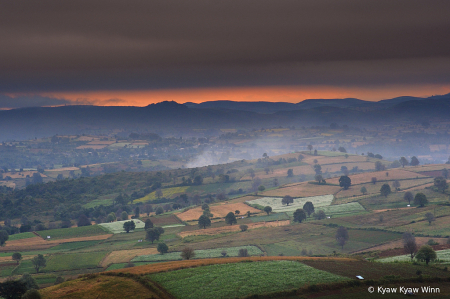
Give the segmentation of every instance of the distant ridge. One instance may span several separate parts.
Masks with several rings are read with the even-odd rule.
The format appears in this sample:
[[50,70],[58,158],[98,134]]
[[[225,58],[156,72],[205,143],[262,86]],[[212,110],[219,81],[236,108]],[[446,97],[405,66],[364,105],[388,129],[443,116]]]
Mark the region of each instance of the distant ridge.
[[274,113],[280,111],[285,111],[305,109],[309,109],[328,106],[329,107],[352,108],[356,109],[361,108],[365,108],[365,110],[380,109],[385,109],[404,102],[410,101],[432,99],[450,99],[450,94],[442,95],[425,98],[406,96],[383,100],[376,102],[367,101],[354,98],[334,99],[308,99],[298,103],[278,102],[266,102],[262,101],[256,102],[217,101],[210,101],[197,104],[190,102],[185,103],[186,106],[193,109],[226,109],[233,110],[250,111],[260,113]]
[[148,132],[157,133],[161,135],[180,136],[200,131],[209,136],[219,134],[222,128],[248,129],[279,126],[328,126],[332,123],[360,127],[391,124],[402,122],[419,123],[424,120],[431,121],[450,120],[450,94],[428,98],[402,97],[376,102],[370,102],[354,99],[309,100],[296,104],[288,103],[252,102],[234,102],[230,101],[210,102],[199,104],[180,104],[168,101],[141,107],[99,106],[72,106],[24,108],[0,111],[0,141],[31,139],[35,137],[47,137],[55,135],[80,134],[110,133],[117,130],[127,132]]

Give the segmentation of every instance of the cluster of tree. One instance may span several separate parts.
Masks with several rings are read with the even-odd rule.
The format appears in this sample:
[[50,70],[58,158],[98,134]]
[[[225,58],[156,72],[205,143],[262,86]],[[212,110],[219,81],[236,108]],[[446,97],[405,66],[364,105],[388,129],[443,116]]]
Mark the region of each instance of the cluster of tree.
[[436,253],[433,249],[433,248],[428,245],[423,245],[419,250],[415,238],[416,237],[409,232],[405,232],[403,235],[403,242],[404,250],[406,254],[410,255],[412,261],[415,258],[420,261],[424,261],[427,266],[431,260],[432,261],[436,259],[437,257]]

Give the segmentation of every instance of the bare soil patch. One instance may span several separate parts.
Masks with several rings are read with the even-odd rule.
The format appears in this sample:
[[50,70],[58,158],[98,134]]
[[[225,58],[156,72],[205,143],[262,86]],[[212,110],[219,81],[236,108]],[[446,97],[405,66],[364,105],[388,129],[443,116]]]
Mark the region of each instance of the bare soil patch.
[[282,197],[286,195],[289,195],[293,197],[306,197],[335,194],[342,189],[338,186],[323,185],[311,184],[305,182],[303,183],[298,183],[294,184],[286,185],[286,187],[282,187],[274,190],[270,190],[262,193],[261,194],[265,196]]
[[142,249],[125,250],[117,251],[113,251],[104,258],[100,265],[103,267],[106,267],[111,264],[116,263],[123,263],[131,261],[134,257],[142,255],[146,255],[157,254],[158,252],[156,248],[146,248]]
[[[184,231],[176,234],[183,238],[188,236],[197,235],[215,235],[223,233],[233,232],[241,230],[239,225],[233,225],[229,226],[225,226],[216,228],[201,229],[192,231]],[[274,227],[285,226],[290,224],[290,220],[285,220],[281,221],[263,222],[251,223],[247,224],[249,230],[264,227]]]
[[[220,217],[224,217],[230,212],[234,212],[238,210],[243,214],[249,211],[252,213],[258,213],[262,211],[254,208],[247,205],[243,203],[234,203],[228,204],[223,204],[210,206],[210,210],[214,218]],[[196,220],[204,213],[200,206],[181,213],[176,216],[183,221]]]
[[[389,169],[391,170],[384,171],[365,173],[358,174],[350,176],[352,185],[356,185],[371,182],[372,177],[376,177],[378,181],[397,180],[408,179],[421,178],[425,178],[426,176],[416,173],[409,171],[398,169]],[[339,178],[336,177],[328,180],[327,182],[333,184],[339,184]],[[386,171],[390,175],[386,176]]]
[[[401,249],[402,253],[398,255],[404,254],[403,249],[403,241],[401,240],[396,240],[384,244],[375,246],[373,247],[367,248],[363,250],[355,252],[356,253],[368,252],[373,251],[387,251],[393,249]],[[416,242],[419,248],[424,245],[431,239],[432,239],[440,245],[444,245],[449,247],[450,249],[450,244],[446,244],[447,240],[447,238],[440,238],[420,237],[416,237]]]

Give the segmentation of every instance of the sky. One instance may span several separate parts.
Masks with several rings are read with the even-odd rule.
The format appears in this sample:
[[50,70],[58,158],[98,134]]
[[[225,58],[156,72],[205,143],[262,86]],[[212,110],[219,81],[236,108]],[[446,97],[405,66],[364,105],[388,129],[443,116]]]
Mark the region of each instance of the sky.
[[129,0],[125,1],[107,0],[48,1],[15,0],[0,2],[0,109],[34,106],[50,106],[70,104],[131,105],[142,106],[166,100],[174,100],[181,103],[217,100],[298,102],[313,98],[355,98],[374,101],[405,95],[416,96],[427,96],[450,93],[450,1],[384,0],[225,0],[164,0]]

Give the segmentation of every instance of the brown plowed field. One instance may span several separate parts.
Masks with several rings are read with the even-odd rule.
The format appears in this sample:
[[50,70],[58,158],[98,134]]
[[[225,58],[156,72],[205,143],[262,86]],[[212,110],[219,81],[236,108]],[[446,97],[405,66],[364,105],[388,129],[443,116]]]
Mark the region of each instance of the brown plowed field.
[[84,241],[97,240],[104,240],[114,235],[112,234],[106,234],[104,235],[91,236],[85,237],[71,238],[67,239],[51,240],[47,241],[39,237],[35,237],[11,241],[7,241],[4,247],[0,247],[0,251],[19,251],[28,250],[31,248],[34,250],[41,249],[45,249],[64,243]]
[[145,255],[157,254],[158,252],[156,248],[146,248],[142,249],[125,250],[117,251],[113,251],[105,257],[101,263],[99,264],[103,267],[106,267],[111,264],[116,263],[123,263],[128,262],[136,256]]
[[129,268],[114,270],[110,272],[117,272],[137,274],[149,274],[188,268],[217,264],[222,264],[235,263],[247,261],[276,261],[281,260],[304,261],[311,261],[315,260],[320,261],[331,261],[352,262],[356,262],[357,260],[349,258],[327,257],[309,257],[287,256],[266,256],[262,257],[243,257],[221,258],[202,259],[194,260],[187,260],[171,262],[165,262],[140,266]]
[[[386,251],[392,249],[396,249],[401,248],[401,252],[402,251],[399,255],[404,254],[403,251],[403,241],[401,240],[396,240],[387,243],[369,248],[367,248],[363,250],[355,252],[353,253],[358,253],[374,251]],[[446,245],[446,243],[448,239],[446,238],[440,238],[420,237],[416,237],[416,242],[419,248],[424,245],[431,239],[433,239],[433,240],[441,245]]]
[[[372,177],[376,177],[378,181],[395,180],[408,179],[419,178],[423,178],[427,177],[417,173],[399,169],[388,169],[390,170],[377,172],[363,173],[350,176],[352,185],[367,183],[371,182]],[[335,184],[339,184],[339,178],[338,177],[327,180],[327,183]],[[388,172],[390,176],[386,176],[386,172]]]
[[[210,210],[214,218],[220,217],[224,217],[230,212],[234,212],[238,210],[243,214],[249,211],[252,213],[258,213],[262,211],[254,208],[247,205],[243,203],[233,203],[231,204],[225,204],[210,206]],[[191,209],[185,212],[178,214],[177,213],[177,217],[183,221],[198,220],[203,213],[202,207],[196,207],[198,208]]]
[[298,183],[294,185],[289,185],[286,187],[282,187],[274,190],[270,190],[262,193],[261,194],[265,196],[282,197],[286,195],[289,195],[295,198],[298,197],[305,197],[325,195],[332,194],[336,194],[342,188],[338,186],[322,185],[310,184],[306,182],[302,183]]
[[[202,229],[191,231],[186,231],[176,234],[183,238],[188,236],[197,235],[216,235],[221,233],[225,233],[239,231],[241,230],[239,225],[233,225],[229,226],[226,226],[214,228]],[[285,226],[290,224],[290,220],[285,220],[281,221],[263,222],[251,223],[247,224],[249,230],[264,227],[274,227]]]

